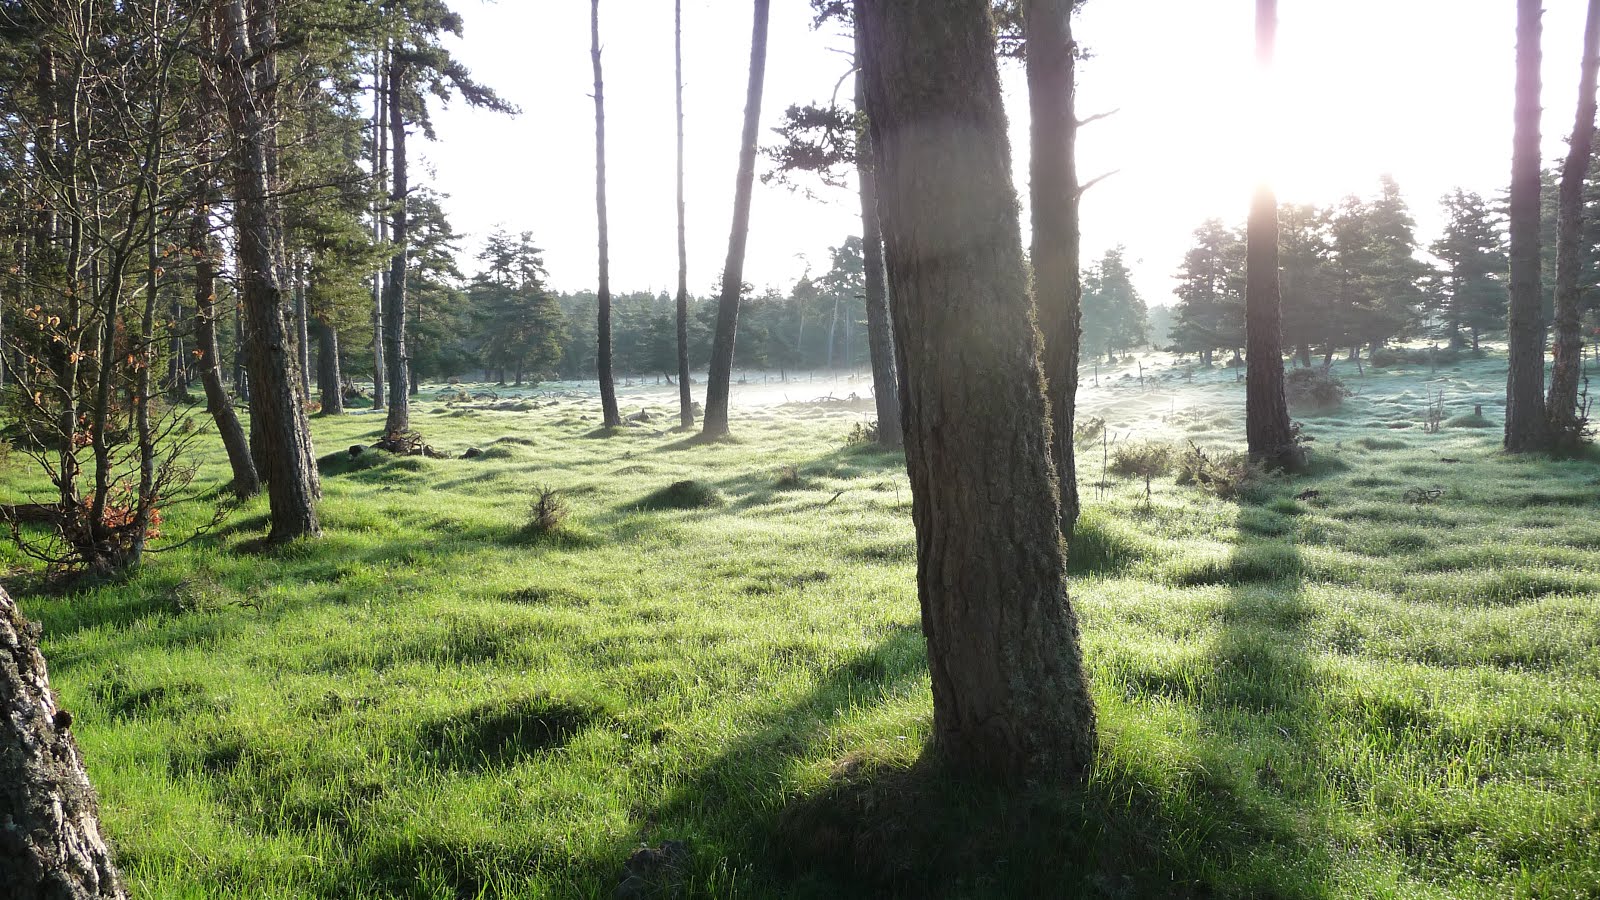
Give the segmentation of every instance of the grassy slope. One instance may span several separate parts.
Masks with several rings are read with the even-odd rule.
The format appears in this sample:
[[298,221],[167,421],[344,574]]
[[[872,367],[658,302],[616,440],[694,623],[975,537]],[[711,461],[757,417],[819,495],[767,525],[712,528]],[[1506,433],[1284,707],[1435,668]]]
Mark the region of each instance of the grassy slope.
[[[842,445],[856,413],[753,409],[736,417],[737,443],[690,449],[648,427],[595,438],[592,402],[566,397],[524,412],[456,412],[426,401],[414,421],[442,449],[486,448],[480,460],[338,459],[325,467],[324,540],[262,555],[245,550],[264,526],[262,501],[233,514],[223,532],[159,558],[130,581],[63,597],[25,596],[102,797],[103,813],[137,897],[608,897],[632,846],[683,838],[693,854],[685,889],[694,895],[821,897],[932,889],[949,895],[1595,897],[1600,880],[1600,504],[1594,463],[1505,459],[1494,427],[1422,432],[1426,389],[1444,388],[1452,417],[1481,401],[1492,420],[1504,369],[1484,361],[1439,371],[1369,373],[1341,412],[1303,418],[1317,442],[1317,473],[1232,504],[1158,478],[1150,504],[1131,481],[1098,491],[1099,453],[1084,454],[1085,521],[1074,551],[1075,585],[1105,748],[1095,782],[1070,794],[1035,788],[1005,797],[949,781],[918,761],[931,716],[916,599],[909,490],[898,457]],[[1105,372],[1084,399],[1115,431],[1226,447],[1241,430],[1241,389],[1222,371],[1187,383],[1169,375],[1149,390]],[[521,531],[532,486],[564,489],[575,509],[564,534],[539,538]],[[375,438],[379,419],[360,414],[315,423],[323,453]],[[721,505],[681,509],[644,501],[660,488],[690,477],[716,487]],[[1439,502],[1415,506],[1400,498],[1410,486],[1445,488]]]

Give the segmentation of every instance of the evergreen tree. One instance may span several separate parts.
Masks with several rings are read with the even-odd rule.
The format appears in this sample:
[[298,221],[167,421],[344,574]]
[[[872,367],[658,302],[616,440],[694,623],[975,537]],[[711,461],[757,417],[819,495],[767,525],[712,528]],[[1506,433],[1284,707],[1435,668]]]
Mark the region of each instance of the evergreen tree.
[[468,288],[480,336],[480,358],[485,368],[496,370],[502,383],[510,371],[519,385],[530,374],[537,380],[552,371],[561,360],[566,318],[555,296],[544,286],[547,276],[540,250],[534,245],[531,233],[525,232],[515,238],[498,229],[489,236],[478,258],[484,267]]
[[1124,353],[1147,342],[1147,311],[1145,303],[1132,283],[1132,274],[1124,259],[1125,248],[1118,246],[1106,251],[1099,262],[1083,274],[1082,321],[1082,345],[1092,353],[1104,353],[1113,358],[1120,352]]
[[1477,350],[1483,334],[1504,328],[1507,296],[1505,277],[1507,262],[1499,219],[1482,195],[1457,189],[1441,200],[1448,218],[1443,235],[1430,245],[1430,251],[1443,263],[1442,282],[1443,293],[1438,332],[1454,347],[1470,346]]
[[1215,349],[1234,349],[1243,346],[1243,288],[1244,242],[1241,233],[1227,228],[1219,219],[1211,219],[1202,224],[1194,234],[1195,246],[1187,251],[1176,277],[1181,281],[1175,291],[1178,302],[1174,310],[1170,338],[1172,348],[1179,353],[1197,353],[1202,365],[1210,366]]

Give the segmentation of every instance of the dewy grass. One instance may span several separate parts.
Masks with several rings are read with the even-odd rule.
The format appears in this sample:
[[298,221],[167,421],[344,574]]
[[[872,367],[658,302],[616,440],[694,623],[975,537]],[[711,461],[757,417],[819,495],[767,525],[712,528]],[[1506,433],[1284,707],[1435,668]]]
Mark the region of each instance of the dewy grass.
[[[1100,482],[1100,453],[1082,450],[1079,473],[1087,507],[1069,558],[1104,749],[1089,785],[1001,792],[964,781],[925,757],[931,717],[926,655],[919,628],[909,490],[900,457],[844,444],[857,414],[799,407],[736,412],[736,442],[696,446],[646,425],[592,441],[597,404],[552,391],[533,409],[457,417],[439,401],[419,401],[413,419],[431,444],[455,457],[471,446],[492,451],[477,458],[404,461],[344,449],[379,438],[383,419],[365,411],[313,423],[324,465],[323,539],[262,552],[264,500],[232,512],[221,528],[121,581],[40,594],[22,557],[0,550],[33,619],[102,800],[103,819],[137,898],[610,897],[632,848],[676,839],[689,848],[677,888],[684,896],[824,898],[861,896],[1584,897],[1600,883],[1600,477],[1594,462],[1510,458],[1497,452],[1497,429],[1451,424],[1479,403],[1497,426],[1504,365],[1491,358],[1430,374],[1422,367],[1339,372],[1353,392],[1338,415],[1308,420],[1315,475],[1263,481],[1259,496],[1232,503],[1172,480]],[[1155,356],[1144,361],[1148,387],[1106,375],[1083,395],[1083,415],[1105,418],[1108,443],[1151,439],[1223,453],[1239,448],[1244,392],[1229,370],[1194,375]],[[569,499],[568,540],[527,540],[527,498],[540,485]],[[682,481],[722,504],[641,502]],[[169,537],[209,518],[197,502],[163,512]],[[44,479],[12,470],[2,476],[8,497],[48,492]],[[1423,432],[1428,393],[1444,389],[1447,417],[1436,435]],[[226,475],[220,449],[207,449],[201,479],[211,487]],[[625,391],[630,402],[672,408],[666,389]],[[1440,492],[1427,503],[1406,500],[1410,488]],[[804,478],[777,486],[786,466]]]

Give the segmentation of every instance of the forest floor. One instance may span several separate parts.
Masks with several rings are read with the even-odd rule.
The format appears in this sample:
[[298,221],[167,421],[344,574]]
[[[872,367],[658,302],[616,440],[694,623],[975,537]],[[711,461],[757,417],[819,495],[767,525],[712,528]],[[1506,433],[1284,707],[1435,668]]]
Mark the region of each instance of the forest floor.
[[[44,652],[100,794],[104,823],[137,898],[611,898],[636,847],[674,841],[661,866],[615,896],[1596,897],[1600,887],[1600,464],[1505,456],[1498,451],[1505,362],[1498,357],[1452,367],[1340,370],[1357,395],[1326,415],[1297,414],[1315,441],[1311,474],[1264,481],[1235,501],[1162,477],[1102,481],[1100,441],[1080,450],[1085,513],[1070,555],[1101,739],[1099,766],[1087,786],[1001,792],[961,781],[922,761],[932,713],[916,595],[911,497],[900,456],[845,441],[866,410],[841,403],[737,408],[732,442],[695,447],[672,431],[671,387],[625,388],[624,413],[652,404],[665,417],[605,435],[593,400],[560,389],[508,410],[451,408],[428,386],[412,419],[429,442],[460,460],[345,452],[378,438],[382,419],[369,412],[315,420],[324,494],[322,539],[263,552],[264,499],[232,512],[220,530],[153,560],[128,580],[53,594],[13,549],[0,551],[9,586],[44,629]],[[1241,441],[1243,386],[1221,368],[1188,379],[1152,356],[1143,382],[1125,370],[1085,373],[1084,413],[1107,419],[1106,457],[1135,437],[1225,451]],[[554,533],[529,530],[529,503],[539,485],[559,489],[572,513]],[[8,497],[45,487],[13,452],[0,486]],[[210,517],[204,501],[166,511],[168,538]],[[207,446],[201,478],[209,487],[227,476],[219,448]],[[1427,429],[1431,393],[1444,391],[1439,430]]]

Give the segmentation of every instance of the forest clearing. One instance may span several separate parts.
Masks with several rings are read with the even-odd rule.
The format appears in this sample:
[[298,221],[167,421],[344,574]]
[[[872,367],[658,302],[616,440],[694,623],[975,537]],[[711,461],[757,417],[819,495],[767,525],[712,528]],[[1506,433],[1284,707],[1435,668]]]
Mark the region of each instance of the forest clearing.
[[[1084,515],[1068,559],[1102,739],[1096,774],[1080,789],[1038,787],[1019,796],[931,779],[921,756],[930,735],[927,660],[918,625],[911,499],[899,455],[846,441],[864,414],[820,403],[741,407],[735,442],[698,448],[650,423],[597,437],[594,400],[564,388],[525,392],[530,410],[476,411],[422,395],[413,413],[447,459],[345,451],[382,436],[381,415],[313,419],[326,496],[322,541],[263,551],[264,500],[252,500],[198,542],[161,556],[125,582],[29,597],[24,608],[44,626],[44,649],[101,799],[105,827],[136,897],[610,897],[635,847],[682,841],[678,887],[691,896],[1222,896],[1588,896],[1600,879],[1600,608],[1600,503],[1595,462],[1506,457],[1497,447],[1503,355],[1451,365],[1338,370],[1356,395],[1323,414],[1296,413],[1314,442],[1309,476],[1260,479],[1230,500],[1174,476],[1100,478],[1101,439],[1080,442]],[[1140,440],[1220,454],[1237,449],[1243,387],[1221,366],[1187,380],[1165,354],[1148,354],[1143,388],[1132,365],[1085,379],[1084,414],[1107,419],[1109,453]],[[529,523],[540,486],[559,490],[571,513],[545,534]],[[672,405],[673,393],[652,387],[619,389],[623,412]],[[208,435],[198,488],[220,490],[228,467]],[[202,523],[208,503],[173,508],[173,528]],[[10,467],[3,489],[44,488]],[[1445,418],[1428,412],[1442,390]]]

